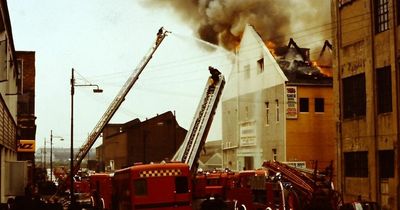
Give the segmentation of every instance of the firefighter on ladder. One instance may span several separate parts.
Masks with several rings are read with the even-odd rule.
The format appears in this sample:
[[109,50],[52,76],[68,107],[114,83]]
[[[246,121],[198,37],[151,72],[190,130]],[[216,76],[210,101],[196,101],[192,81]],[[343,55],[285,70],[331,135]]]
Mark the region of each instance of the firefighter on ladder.
[[164,30],[164,29],[162,26],[158,31],[157,35],[156,44],[157,46],[159,44],[162,39],[163,34]]

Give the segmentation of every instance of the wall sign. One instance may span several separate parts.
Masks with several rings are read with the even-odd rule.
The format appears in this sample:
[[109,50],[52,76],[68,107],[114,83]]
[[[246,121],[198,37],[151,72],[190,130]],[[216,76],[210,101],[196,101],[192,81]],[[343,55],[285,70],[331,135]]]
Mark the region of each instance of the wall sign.
[[240,146],[252,146],[256,145],[256,131],[255,122],[253,121],[248,121],[250,122],[245,122],[240,124]]
[[286,118],[289,119],[297,119],[297,87],[295,86],[287,86],[286,89],[287,105]]
[[17,152],[35,152],[35,140],[19,140],[19,142],[17,146]]

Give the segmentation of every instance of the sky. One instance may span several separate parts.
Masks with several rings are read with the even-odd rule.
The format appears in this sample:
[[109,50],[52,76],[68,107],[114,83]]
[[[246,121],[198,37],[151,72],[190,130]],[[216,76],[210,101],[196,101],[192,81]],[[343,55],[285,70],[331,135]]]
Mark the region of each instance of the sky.
[[[111,123],[124,123],[137,118],[142,121],[168,111],[175,112],[179,124],[187,130],[190,126],[209,75],[208,66],[217,67],[227,78],[231,70],[232,54],[219,47],[212,46],[214,51],[206,50],[205,46],[210,46],[195,37],[193,30],[180,18],[175,15],[173,9],[157,9],[145,7],[137,1],[127,0],[112,1],[108,0],[11,0],[8,4],[15,47],[16,51],[36,51],[36,76],[35,113],[37,117],[36,148],[43,147],[45,139],[49,148],[50,131],[53,130],[53,136],[63,137],[64,141],[59,138],[53,138],[53,148],[70,148],[71,96],[70,88],[71,68],[75,69],[76,84],[95,84],[105,91],[100,94],[94,94],[91,87],[76,87],[74,97],[74,147],[81,147],[127,79],[153,44],[158,30],[162,26],[173,33],[167,36],[111,121]],[[210,140],[221,139],[221,128],[220,111],[217,111],[209,136]],[[101,138],[94,145],[98,146],[101,142]]]

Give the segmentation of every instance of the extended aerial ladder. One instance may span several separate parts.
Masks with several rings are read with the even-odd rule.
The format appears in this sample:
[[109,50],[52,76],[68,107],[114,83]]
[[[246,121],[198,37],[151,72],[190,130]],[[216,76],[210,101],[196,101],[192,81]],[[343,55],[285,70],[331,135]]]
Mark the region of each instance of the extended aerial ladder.
[[92,131],[89,135],[86,141],[82,146],[76,156],[74,161],[73,174],[77,173],[80,167],[82,161],[89,151],[97,139],[100,135],[104,128],[111,119],[116,112],[135,83],[138,80],[139,76],[142,72],[151,59],[153,55],[169,32],[162,27],[158,31],[155,43],[153,45],[142,59],[141,61],[132,73],[110,105]]
[[315,190],[316,186],[315,181],[313,180],[309,177],[297,170],[285,164],[275,161],[267,161],[263,163],[263,167],[281,174],[284,178],[285,180],[289,181],[293,185],[305,195],[306,195],[307,199],[310,200],[312,199],[312,195]]
[[193,175],[197,170],[198,164],[197,162],[201,151],[205,143],[210,127],[212,123],[215,112],[225,84],[225,80],[223,75],[216,69],[212,67],[208,67],[211,74],[208,80],[206,86],[195,115],[194,119],[188,132],[182,144],[178,150],[175,154],[172,160],[182,162],[188,164],[190,169]]
[[[315,170],[315,171],[311,173],[304,170],[294,168],[288,165],[275,161],[266,161],[263,163],[263,167],[276,173],[281,175],[282,180],[290,183],[292,187],[291,189],[295,190],[298,196],[297,201],[300,197],[301,205],[305,209],[337,209],[342,203],[340,195],[334,188],[332,184],[332,165],[327,168],[325,173],[320,173]],[[316,206],[320,208],[311,208]]]

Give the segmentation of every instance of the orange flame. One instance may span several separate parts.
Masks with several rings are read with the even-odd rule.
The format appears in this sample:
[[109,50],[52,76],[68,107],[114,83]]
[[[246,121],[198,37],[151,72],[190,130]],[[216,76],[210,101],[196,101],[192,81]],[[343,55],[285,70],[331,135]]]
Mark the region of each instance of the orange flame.
[[328,77],[332,77],[332,69],[330,68],[324,68],[319,66],[317,61],[313,61],[312,64],[315,67],[324,75]]
[[234,35],[230,33],[224,33],[220,35],[219,40],[224,40],[223,43],[226,46],[223,46],[231,51],[238,51],[240,47],[240,43],[242,38],[243,32],[242,32],[237,35]]
[[265,44],[271,53],[274,57],[277,57],[275,49],[277,48],[275,47],[277,47],[275,43],[271,41],[266,41]]

